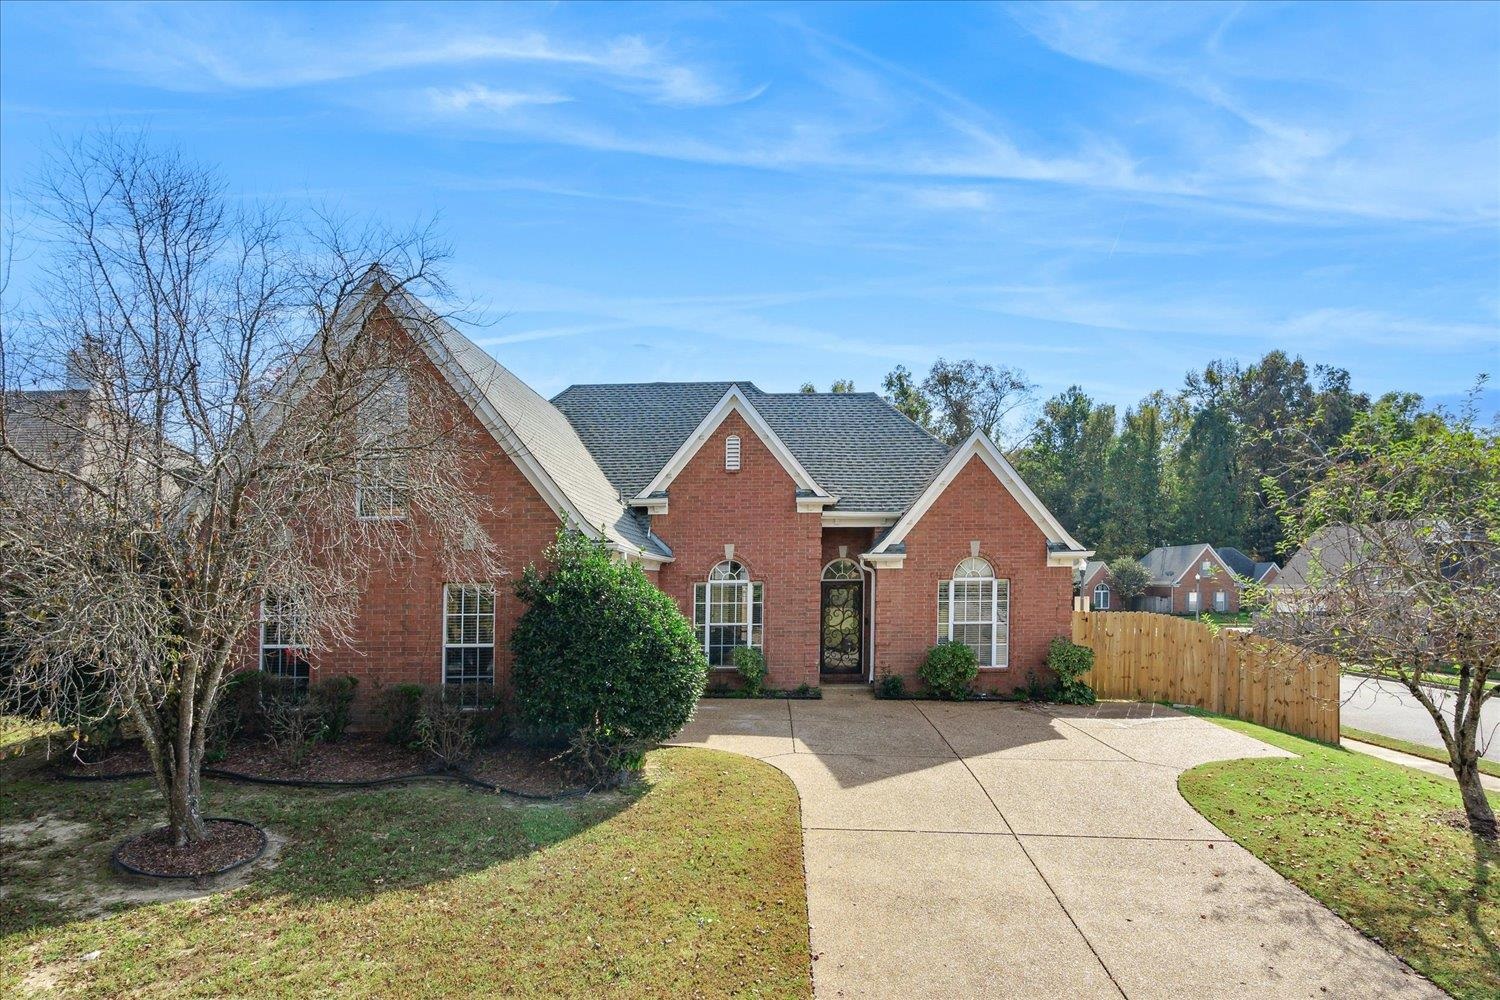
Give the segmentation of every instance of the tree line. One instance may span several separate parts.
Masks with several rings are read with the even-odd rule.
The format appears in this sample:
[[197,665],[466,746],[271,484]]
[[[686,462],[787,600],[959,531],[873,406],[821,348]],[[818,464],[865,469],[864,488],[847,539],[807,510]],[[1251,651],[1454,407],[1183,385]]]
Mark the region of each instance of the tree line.
[[[1187,374],[1180,389],[1157,389],[1120,414],[1116,406],[1094,400],[1077,384],[1041,403],[1032,419],[1019,419],[1035,403],[1034,385],[1019,369],[939,358],[923,378],[898,365],[882,382],[886,399],[912,420],[953,445],[979,430],[1000,443],[1028,484],[1077,539],[1105,560],[1141,555],[1157,546],[1203,542],[1238,547],[1258,560],[1282,560],[1283,527],[1275,505],[1276,495],[1298,496],[1310,485],[1307,463],[1293,460],[1296,448],[1334,449],[1362,414],[1375,414],[1410,433],[1444,419],[1414,393],[1391,392],[1376,398],[1353,389],[1347,369],[1305,361],[1275,349],[1249,365],[1219,359]],[[841,379],[833,391],[854,391],[852,383]]]

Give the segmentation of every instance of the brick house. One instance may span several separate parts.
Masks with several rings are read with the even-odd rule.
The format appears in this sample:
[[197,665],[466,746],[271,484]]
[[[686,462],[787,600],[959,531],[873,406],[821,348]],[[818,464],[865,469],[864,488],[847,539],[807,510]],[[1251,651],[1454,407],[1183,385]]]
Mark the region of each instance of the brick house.
[[[563,519],[605,542],[617,557],[639,565],[697,628],[718,684],[734,680],[732,650],[746,644],[764,651],[772,687],[870,681],[887,672],[913,678],[929,647],[937,640],[955,638],[974,647],[982,667],[980,688],[1009,691],[1043,668],[1049,641],[1069,632],[1074,569],[1089,556],[1037,499],[994,444],[979,433],[953,448],[935,439],[875,394],[770,394],[747,382],[575,385],[547,401],[464,336],[411,302],[435,333],[418,338],[453,392],[456,418],[486,446],[471,458],[468,480],[490,500],[487,527],[502,544],[510,573],[539,562]],[[384,683],[507,683],[510,661],[507,638],[524,608],[507,581],[449,581],[421,554],[370,583],[350,647],[316,652],[298,648],[269,614],[261,629],[258,661],[263,670],[299,677],[352,674],[362,678],[361,699]]]
[[1088,601],[1087,607],[1091,610],[1106,611],[1132,610],[1125,607],[1115,592],[1113,581],[1108,564],[1099,560],[1088,560],[1081,571],[1078,594]]
[[1278,570],[1276,563],[1256,562],[1235,547],[1218,548],[1206,543],[1188,544],[1155,548],[1140,560],[1151,578],[1141,601],[1142,610],[1184,615],[1193,614],[1201,610],[1233,614],[1240,612],[1242,591],[1246,582],[1269,582]]

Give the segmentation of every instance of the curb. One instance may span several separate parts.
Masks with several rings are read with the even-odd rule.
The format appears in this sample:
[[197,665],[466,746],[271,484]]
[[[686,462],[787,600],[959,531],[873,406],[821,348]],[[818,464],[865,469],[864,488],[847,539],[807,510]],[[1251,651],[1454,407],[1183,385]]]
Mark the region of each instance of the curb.
[[250,821],[226,817],[204,816],[205,822],[215,822],[232,823],[253,828],[259,835],[260,845],[252,856],[211,872],[188,874],[160,874],[139,869],[121,859],[120,854],[125,848],[139,839],[155,831],[156,827],[120,842],[111,854],[111,865],[117,871],[130,876],[159,880],[210,880],[247,866],[263,858],[268,848],[269,840],[265,829]]

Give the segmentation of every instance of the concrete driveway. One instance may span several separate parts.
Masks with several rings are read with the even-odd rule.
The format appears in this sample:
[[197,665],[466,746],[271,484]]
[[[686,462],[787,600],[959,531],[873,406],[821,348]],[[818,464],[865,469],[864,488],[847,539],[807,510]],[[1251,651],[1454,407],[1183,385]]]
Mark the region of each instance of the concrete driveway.
[[1232,842],[1191,808],[1176,791],[1176,776],[1186,768],[1215,759],[1288,754],[1211,723],[1154,706],[1110,704],[1086,709],[873,700],[864,689],[833,690],[823,701],[706,700],[676,742],[756,756],[789,774],[801,794],[815,984],[818,997],[1311,997],[1441,997],[1445,995]]

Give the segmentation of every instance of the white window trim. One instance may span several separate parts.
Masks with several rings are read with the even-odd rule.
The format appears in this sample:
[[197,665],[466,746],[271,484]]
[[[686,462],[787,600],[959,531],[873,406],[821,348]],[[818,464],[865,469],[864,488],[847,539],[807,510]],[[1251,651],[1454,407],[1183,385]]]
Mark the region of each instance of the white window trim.
[[[495,682],[495,634],[496,588],[492,583],[465,583],[444,583],[442,592],[439,673],[438,685],[440,690],[446,692],[450,686],[447,677],[447,656],[450,649],[491,649],[490,680],[491,687]],[[448,627],[450,618],[463,617],[463,611],[453,615],[449,610],[449,595],[451,590],[476,588],[482,592],[487,590],[491,596],[490,621],[490,641],[469,643],[463,642],[449,643],[448,638]]]
[[[991,565],[989,577],[958,576],[956,571],[967,560],[963,560],[955,568],[955,575],[946,581],[948,589],[947,641],[954,641],[954,585],[960,583],[989,583],[989,623],[991,627],[990,661],[988,665],[980,664],[978,670],[1009,670],[1010,632],[1010,580],[996,577]],[[1007,610],[1003,625],[998,621],[999,593],[1001,583],[1005,587],[1007,598],[1006,604]],[[1005,661],[1001,664],[999,654],[1002,634],[1004,638]],[[964,621],[963,625],[985,624],[981,622]],[[990,566],[987,560],[983,560],[986,566]]]
[[1199,593],[1195,590],[1190,590],[1187,594],[1187,607],[1188,611],[1197,611],[1199,603]]
[[[762,585],[750,577],[748,568],[741,562],[732,559],[722,561],[711,568],[708,578],[694,584],[694,620],[697,615],[698,588],[702,587],[703,601],[703,622],[700,632],[700,642],[706,658],[709,654],[711,630],[714,626],[711,615],[714,602],[710,599],[714,585],[740,588],[749,642],[743,644],[750,648],[763,649],[764,619],[760,626],[760,638],[758,639],[754,620],[755,588]],[[726,562],[733,562],[746,571],[744,580],[713,580],[712,572]],[[719,664],[709,663],[710,669],[734,671],[738,668],[732,662]],[[762,610],[764,607],[764,590],[762,589]]]
[[[290,642],[270,643],[266,642],[266,627],[268,623],[267,610],[267,602],[263,599],[260,606],[259,635],[259,649],[257,661],[257,668],[260,672],[269,674],[265,666],[265,654],[267,650],[301,650],[309,668],[307,681],[310,686],[312,680],[311,647],[304,635],[302,642]],[[277,680],[286,680],[285,675],[276,674]],[[279,624],[278,631],[283,631]]]
[[[1094,587],[1093,592],[1094,608],[1098,610],[1109,610],[1110,604],[1110,590],[1107,584],[1101,583]],[[1101,590],[1104,598],[1102,602],[1098,601]]]

